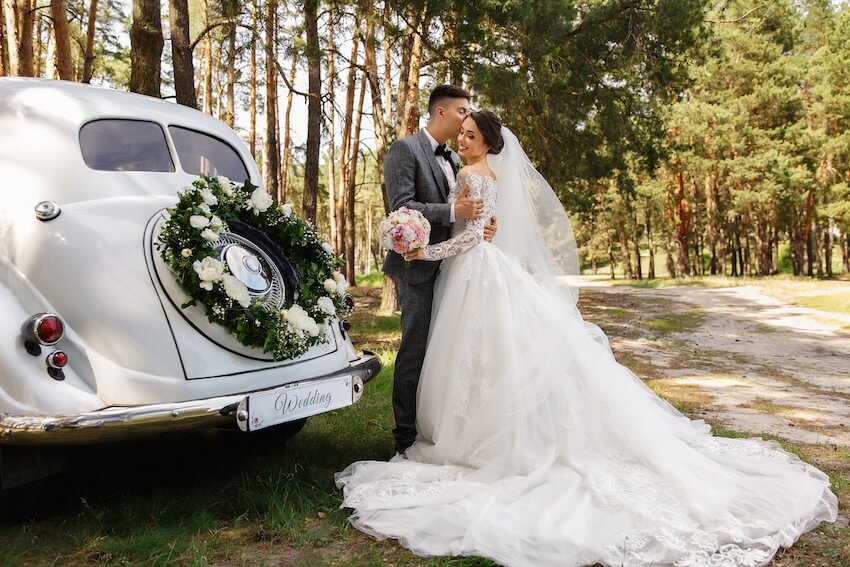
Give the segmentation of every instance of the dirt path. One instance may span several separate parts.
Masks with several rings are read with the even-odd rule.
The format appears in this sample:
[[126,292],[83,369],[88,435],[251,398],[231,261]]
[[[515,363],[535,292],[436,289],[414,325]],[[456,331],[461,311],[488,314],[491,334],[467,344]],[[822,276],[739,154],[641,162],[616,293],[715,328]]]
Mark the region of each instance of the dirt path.
[[582,308],[586,318],[601,325],[610,335],[613,350],[621,361],[687,412],[688,401],[693,400],[696,416],[715,419],[729,428],[754,433],[770,433],[798,442],[850,445],[850,317],[789,305],[768,296],[755,287],[716,288],[684,287],[645,289],[626,287],[594,286],[583,291]]

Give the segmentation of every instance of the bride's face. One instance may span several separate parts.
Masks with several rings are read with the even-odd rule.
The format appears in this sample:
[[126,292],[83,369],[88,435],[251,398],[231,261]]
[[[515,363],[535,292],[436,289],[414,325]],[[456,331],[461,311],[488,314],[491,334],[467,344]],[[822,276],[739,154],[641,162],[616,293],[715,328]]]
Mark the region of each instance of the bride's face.
[[479,157],[487,153],[489,148],[484,142],[477,125],[472,118],[467,118],[462,124],[460,133],[458,136],[458,154],[468,159]]

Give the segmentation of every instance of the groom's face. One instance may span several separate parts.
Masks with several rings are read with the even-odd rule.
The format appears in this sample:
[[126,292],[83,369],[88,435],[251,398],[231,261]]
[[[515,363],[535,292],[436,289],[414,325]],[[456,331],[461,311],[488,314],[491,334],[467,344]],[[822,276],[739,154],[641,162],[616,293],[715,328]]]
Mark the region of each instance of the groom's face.
[[469,101],[464,98],[450,98],[442,105],[443,115],[442,115],[447,135],[452,138],[458,134],[461,130],[461,126],[468,114],[469,110]]

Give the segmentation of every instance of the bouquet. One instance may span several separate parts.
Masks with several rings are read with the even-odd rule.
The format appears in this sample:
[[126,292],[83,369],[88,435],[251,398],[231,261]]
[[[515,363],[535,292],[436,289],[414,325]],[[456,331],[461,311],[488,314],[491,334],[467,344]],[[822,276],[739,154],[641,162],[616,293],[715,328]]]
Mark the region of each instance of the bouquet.
[[419,211],[405,207],[401,207],[391,213],[381,221],[379,226],[381,246],[388,250],[391,250],[402,255],[424,247],[428,244],[430,233],[430,223]]

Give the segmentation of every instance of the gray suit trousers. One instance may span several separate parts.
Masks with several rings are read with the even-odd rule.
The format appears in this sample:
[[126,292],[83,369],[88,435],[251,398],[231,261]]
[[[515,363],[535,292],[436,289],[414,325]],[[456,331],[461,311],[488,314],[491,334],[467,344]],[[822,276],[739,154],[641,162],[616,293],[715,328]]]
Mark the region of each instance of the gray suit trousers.
[[416,435],[416,401],[418,385],[426,349],[431,317],[434,286],[439,271],[437,269],[422,283],[408,283],[399,278],[394,278],[397,286],[401,310],[401,343],[395,363],[393,394],[393,407],[396,426],[393,432],[397,451],[402,452],[414,442]]

